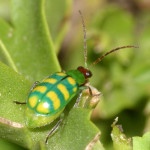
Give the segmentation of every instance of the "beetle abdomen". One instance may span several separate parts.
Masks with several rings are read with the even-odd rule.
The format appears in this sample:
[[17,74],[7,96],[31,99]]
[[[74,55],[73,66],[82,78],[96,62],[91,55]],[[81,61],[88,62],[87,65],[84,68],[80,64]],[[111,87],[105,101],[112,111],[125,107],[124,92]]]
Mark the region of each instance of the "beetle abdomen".
[[45,79],[32,90],[29,95],[27,103],[28,107],[32,110],[38,115],[52,115],[65,108],[65,107],[72,98],[73,97],[77,94],[78,88],[79,90],[78,85],[74,79],[66,74],[61,72],[59,73],[55,73]]

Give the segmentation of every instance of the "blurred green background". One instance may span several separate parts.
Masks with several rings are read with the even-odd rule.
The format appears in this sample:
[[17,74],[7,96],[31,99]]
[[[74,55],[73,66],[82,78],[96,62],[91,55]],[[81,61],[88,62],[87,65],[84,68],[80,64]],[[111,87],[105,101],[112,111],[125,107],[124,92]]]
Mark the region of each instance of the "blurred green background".
[[[122,124],[125,133],[127,137],[138,136],[142,136],[145,132],[150,130],[150,58],[149,60],[150,52],[150,30],[149,26],[150,22],[150,2],[146,0],[92,0],[94,1],[86,0],[76,0],[72,1],[72,4],[68,5],[69,1],[65,1],[64,6],[59,4],[59,0],[55,1],[53,6],[49,4],[48,0],[46,0],[46,9],[45,9],[50,31],[53,39],[56,43],[56,50],[62,70],[67,70],[76,68],[77,66],[84,65],[83,44],[83,35],[81,18],[77,10],[81,10],[83,14],[86,26],[87,32],[88,58],[88,64],[92,72],[93,76],[90,81],[92,85],[102,92],[101,100],[91,116],[92,121],[100,128],[101,134],[100,140],[106,149],[111,149],[112,144],[110,135],[111,131],[111,125],[114,119],[118,116],[119,118],[119,124]],[[140,47],[137,49],[125,49],[110,55],[101,62],[94,66],[90,66],[93,61],[107,51],[120,46],[124,46],[125,45],[134,45]],[[0,17],[11,23],[11,11],[10,0],[0,0]],[[0,147],[5,146],[2,149],[8,150],[17,149],[13,144],[9,147],[7,142],[0,139]],[[60,28],[62,27],[64,22],[68,22],[63,36],[57,36]],[[18,149],[22,149],[19,146]]]

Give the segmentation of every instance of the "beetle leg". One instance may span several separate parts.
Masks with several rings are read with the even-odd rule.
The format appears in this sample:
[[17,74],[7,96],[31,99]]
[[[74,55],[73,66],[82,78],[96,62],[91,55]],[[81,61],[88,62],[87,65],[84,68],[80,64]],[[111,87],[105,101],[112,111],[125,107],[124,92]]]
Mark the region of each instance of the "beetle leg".
[[[89,84],[84,86],[89,90],[89,95],[93,97],[96,96],[100,96],[101,94],[98,90]],[[96,94],[95,92],[96,89]]]
[[35,81],[30,90],[31,92],[40,82],[39,81]]
[[90,96],[93,96],[92,90],[90,86],[86,86],[89,91]]
[[82,92],[80,92],[78,97],[73,107],[78,107],[80,101],[82,96]]
[[13,101],[14,103],[19,104],[26,104],[26,102],[25,102]]
[[[34,82],[34,83],[31,88],[30,91],[31,91],[41,82],[38,81]],[[26,102],[13,101],[14,103],[19,104],[26,104]]]
[[84,102],[84,107],[95,108],[98,103],[100,99],[101,92],[99,91],[95,88],[89,84],[87,85],[86,86],[87,90],[85,90],[85,93],[88,93],[86,95],[90,94],[89,95],[89,97],[87,97],[85,103]]
[[60,119],[56,124],[50,131],[47,136],[45,140],[45,144],[49,143],[48,142],[49,137],[57,131],[63,120],[63,118],[60,118]]

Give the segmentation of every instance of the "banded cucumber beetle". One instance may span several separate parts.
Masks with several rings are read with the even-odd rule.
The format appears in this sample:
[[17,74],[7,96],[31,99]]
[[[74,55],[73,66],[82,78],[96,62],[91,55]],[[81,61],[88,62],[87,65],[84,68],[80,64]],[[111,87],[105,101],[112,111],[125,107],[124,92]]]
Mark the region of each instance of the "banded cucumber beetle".
[[[92,90],[92,89],[89,84],[88,86],[87,84],[92,76],[92,72],[88,69],[87,64],[87,53],[86,36],[86,32],[84,20],[82,15],[80,11],[79,11],[82,21],[84,36],[84,57],[85,67],[81,66],[74,70],[70,70],[65,72],[58,72],[54,73],[46,78],[42,82],[36,83],[29,93],[27,101],[24,103],[16,102],[14,103],[21,104],[26,104],[26,107],[27,105],[25,116],[26,114],[26,124],[28,128],[35,128],[44,126],[49,124],[59,117],[65,108],[68,103],[72,100],[74,96],[81,93],[84,89],[88,89],[90,94],[93,95]],[[94,61],[93,64],[94,65],[98,63],[106,56],[118,50],[126,48],[131,48],[136,46],[122,46],[124,47],[119,47],[112,50],[106,53]],[[48,139],[49,136],[55,131],[62,121],[62,119],[60,119],[56,125],[53,128],[48,135],[45,142],[47,143]],[[76,106],[79,103],[80,97],[77,100]]]

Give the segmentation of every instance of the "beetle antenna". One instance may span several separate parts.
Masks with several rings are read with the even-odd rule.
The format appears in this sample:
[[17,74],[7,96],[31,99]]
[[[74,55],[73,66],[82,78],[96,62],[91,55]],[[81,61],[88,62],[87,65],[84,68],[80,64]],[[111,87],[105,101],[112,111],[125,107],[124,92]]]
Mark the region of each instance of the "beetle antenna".
[[83,35],[84,42],[83,40],[84,44],[84,58],[85,68],[87,68],[87,40],[86,29],[85,25],[84,18],[80,10],[79,9],[79,13],[81,17],[83,30],[84,36]]
[[112,53],[121,49],[130,48],[139,48],[136,46],[129,45],[127,46],[118,47],[107,52],[103,55],[95,60],[91,65],[94,65],[100,62],[100,60],[101,62],[103,58]]

